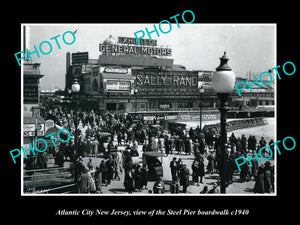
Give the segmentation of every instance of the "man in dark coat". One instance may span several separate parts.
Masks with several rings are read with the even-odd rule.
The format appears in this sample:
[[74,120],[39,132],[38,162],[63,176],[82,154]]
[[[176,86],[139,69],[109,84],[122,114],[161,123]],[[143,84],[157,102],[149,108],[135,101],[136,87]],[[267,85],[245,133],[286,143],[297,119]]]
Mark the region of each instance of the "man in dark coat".
[[105,163],[105,164],[107,168],[107,178],[106,176],[107,180],[107,181],[108,186],[113,178],[114,168],[114,164],[110,156],[109,158]]
[[230,143],[231,145],[235,145],[237,140],[237,139],[234,134],[233,132],[229,138]]
[[168,136],[165,136],[164,141],[165,149],[165,153],[168,155],[170,151],[171,144],[169,138],[168,140]]
[[178,165],[176,161],[176,157],[174,157],[172,161],[170,163],[171,173],[172,177],[172,181],[175,181],[176,176],[177,178]]
[[180,171],[180,185],[184,186],[183,187],[183,193],[186,193],[187,189],[187,188],[189,185],[189,176],[190,172],[186,165],[184,163],[183,166]]
[[243,133],[241,140],[242,150],[244,154],[246,151],[247,140],[245,136],[244,135]]
[[124,185],[125,189],[129,194],[133,192],[134,188],[134,187],[133,171],[132,170],[129,170],[125,171]]
[[187,154],[189,154],[190,156],[191,152],[191,148],[190,139],[189,138],[185,138],[184,142],[185,148],[186,155]]
[[100,170],[102,174],[102,183],[106,185],[107,185],[107,173],[108,169],[107,168],[104,160],[102,160],[99,167],[100,167]]
[[260,149],[265,146],[266,146],[266,142],[264,138],[265,137],[261,137],[261,140],[259,141]]
[[73,167],[74,165],[74,182],[77,183],[79,178],[83,172],[84,171],[84,167],[82,163],[83,159],[82,161],[82,157],[80,157],[74,162]]
[[55,159],[55,164],[59,166],[59,167],[63,167],[64,165],[64,155],[62,151],[60,149],[59,152],[56,154]]
[[147,191],[148,177],[148,171],[146,163],[145,165],[144,163],[141,169],[141,185],[143,190],[144,186]]
[[140,181],[142,181],[141,166],[139,165],[137,165],[135,169],[133,174],[134,182],[135,182],[134,189],[139,190],[137,191],[141,191],[142,186],[142,182]]

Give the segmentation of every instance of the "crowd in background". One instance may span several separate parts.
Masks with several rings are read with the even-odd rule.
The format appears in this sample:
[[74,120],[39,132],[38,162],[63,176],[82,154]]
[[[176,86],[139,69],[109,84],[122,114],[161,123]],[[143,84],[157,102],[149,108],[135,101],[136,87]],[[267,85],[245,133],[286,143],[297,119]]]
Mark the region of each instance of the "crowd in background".
[[[170,164],[170,172],[172,176],[170,187],[171,193],[178,193],[181,185],[183,193],[187,192],[188,185],[200,185],[206,176],[219,172],[221,167],[220,136],[212,130],[201,131],[199,127],[187,130],[180,126],[173,125],[166,128],[160,125],[159,121],[154,121],[150,124],[141,117],[135,117],[129,114],[94,111],[75,110],[59,107],[48,109],[44,117],[54,119],[55,123],[68,129],[71,133],[71,140],[67,143],[62,143],[57,152],[53,149],[48,151],[53,153],[57,165],[62,167],[65,160],[70,160],[74,182],[78,183],[79,192],[91,191],[101,193],[102,185],[110,185],[112,180],[120,180],[120,173],[124,172],[124,187],[126,192],[140,191],[147,188],[149,167],[145,164],[141,165],[132,163],[132,157],[138,156],[137,147],[142,144],[143,152],[153,151],[168,154],[177,154],[179,158],[174,157]],[[226,156],[225,165],[226,185],[230,185],[233,181],[233,174],[238,172],[234,159],[246,154],[251,155],[254,151],[271,144],[273,140],[267,143],[262,136],[258,140],[254,135],[237,137],[232,133],[226,144]],[[252,179],[256,180],[254,193],[268,193],[274,189],[274,169],[268,162],[261,166],[252,159],[251,163],[255,166],[250,167],[248,162],[241,166],[240,178],[239,182],[246,182]],[[157,177],[153,187],[149,192],[160,193],[165,193],[165,183],[161,177]],[[90,161],[86,167],[82,163],[82,157],[104,157],[99,166],[93,167]],[[182,154],[195,156],[191,168],[184,164],[179,157]],[[204,187],[203,193],[216,193],[217,183],[211,191]],[[119,146],[126,146],[125,151],[118,151]],[[204,163],[207,159],[206,169]],[[266,150],[263,154],[269,154]]]

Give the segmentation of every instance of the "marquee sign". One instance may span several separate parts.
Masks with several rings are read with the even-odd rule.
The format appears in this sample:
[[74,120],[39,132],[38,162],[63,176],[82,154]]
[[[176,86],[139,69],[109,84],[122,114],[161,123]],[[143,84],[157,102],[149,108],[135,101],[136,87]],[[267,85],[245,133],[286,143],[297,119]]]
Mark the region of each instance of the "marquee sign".
[[193,71],[169,71],[151,70],[147,70],[135,70],[136,80],[136,86],[138,90],[138,95],[175,95],[173,96],[180,95],[188,95],[195,94],[199,92],[198,85],[198,73]]

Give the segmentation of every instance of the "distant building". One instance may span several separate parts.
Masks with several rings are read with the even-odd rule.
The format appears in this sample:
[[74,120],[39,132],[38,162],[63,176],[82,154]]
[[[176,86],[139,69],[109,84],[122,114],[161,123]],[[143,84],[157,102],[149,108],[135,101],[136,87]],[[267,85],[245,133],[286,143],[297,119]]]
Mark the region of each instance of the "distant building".
[[[275,103],[275,101],[274,90],[273,85],[264,85],[260,83],[259,82],[260,87],[259,89],[257,85],[253,85],[251,86],[252,90],[252,93],[247,85],[245,89],[241,91],[241,96],[240,98],[237,94],[232,98],[233,105],[237,106],[258,107],[274,107]],[[236,83],[241,82],[245,82],[246,84],[246,79],[237,77],[236,79]],[[253,80],[249,80],[250,83],[255,82],[254,77]],[[265,79],[264,83],[268,83]],[[237,93],[236,90],[235,88],[235,92]]]

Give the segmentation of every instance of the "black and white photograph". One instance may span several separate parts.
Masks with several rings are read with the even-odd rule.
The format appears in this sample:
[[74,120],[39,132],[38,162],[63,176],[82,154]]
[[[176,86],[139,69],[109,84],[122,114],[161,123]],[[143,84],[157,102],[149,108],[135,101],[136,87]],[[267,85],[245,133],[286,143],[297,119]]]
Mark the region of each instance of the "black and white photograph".
[[[159,196],[277,196],[277,184],[276,105],[276,84],[282,77],[293,73],[295,66],[292,62],[283,62],[279,69],[277,62],[277,23],[192,23],[186,11],[186,21],[155,23],[92,24],[60,23],[21,23],[21,51],[15,54],[16,62],[20,65],[22,86],[21,150],[11,152],[12,164],[19,159],[21,164],[21,196],[27,196]],[[287,150],[292,149],[294,138],[288,137],[282,141]]]

